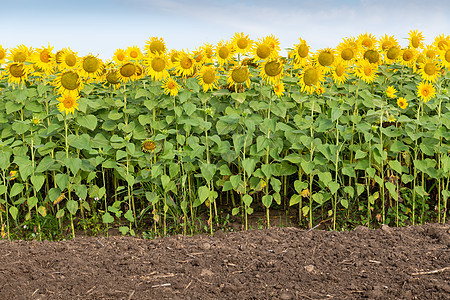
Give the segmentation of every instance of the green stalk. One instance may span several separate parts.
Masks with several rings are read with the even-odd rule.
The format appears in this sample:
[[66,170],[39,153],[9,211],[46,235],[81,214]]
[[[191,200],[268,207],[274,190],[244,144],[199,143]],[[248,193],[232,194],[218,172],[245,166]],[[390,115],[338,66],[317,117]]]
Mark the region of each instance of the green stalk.
[[[68,131],[67,114],[64,114],[65,135],[65,147],[66,157],[68,160],[69,156],[69,152],[68,137]],[[74,228],[73,217],[72,213],[69,212],[70,216],[72,233],[72,237],[75,238],[75,232]],[[68,172],[69,174],[68,193],[68,201],[71,201],[71,189],[70,176],[70,172]]]

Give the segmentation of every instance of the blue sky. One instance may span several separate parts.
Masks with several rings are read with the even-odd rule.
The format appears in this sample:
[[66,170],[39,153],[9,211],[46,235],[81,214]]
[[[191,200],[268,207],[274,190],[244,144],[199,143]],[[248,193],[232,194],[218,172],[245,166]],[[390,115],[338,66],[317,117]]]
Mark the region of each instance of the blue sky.
[[272,34],[279,38],[282,50],[298,43],[298,37],[304,38],[314,51],[326,47],[335,47],[344,37],[355,36],[367,32],[379,37],[385,34],[394,35],[403,46],[407,45],[408,31],[416,29],[423,32],[427,43],[431,43],[438,34],[450,34],[450,4],[445,0],[315,0],[308,1],[278,0],[239,1],[223,0],[90,0],[67,1],[63,0],[23,0],[7,1],[1,0],[0,27],[0,46],[11,48],[21,44],[34,47],[40,47],[50,43],[56,51],[67,46],[82,56],[91,53],[104,59],[111,58],[116,49],[136,45],[142,48],[151,36],[163,37],[168,48],[192,50],[206,42],[215,44],[222,40],[228,40],[237,32],[243,32],[254,40]]

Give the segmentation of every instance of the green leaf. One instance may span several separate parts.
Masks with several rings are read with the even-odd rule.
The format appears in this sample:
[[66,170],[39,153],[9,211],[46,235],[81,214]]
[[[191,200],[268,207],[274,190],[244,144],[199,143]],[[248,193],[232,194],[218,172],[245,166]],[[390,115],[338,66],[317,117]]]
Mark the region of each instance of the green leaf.
[[107,213],[103,214],[102,218],[102,222],[106,224],[109,224],[114,222],[114,219],[109,212],[105,212]]
[[348,200],[344,198],[342,198],[340,202],[343,207],[347,209],[349,205],[348,202]]
[[37,205],[38,201],[37,197],[34,196],[32,197],[27,198],[27,203],[29,210],[30,210]]
[[77,202],[73,200],[69,200],[68,202],[67,200],[66,207],[71,214],[74,215],[75,215],[79,207],[79,206],[78,202]]
[[38,192],[42,187],[45,181],[45,178],[47,178],[43,175],[34,175],[33,177],[32,175],[30,179],[33,186],[36,190]]
[[15,221],[17,220],[18,210],[15,206],[10,206],[9,208],[9,212],[12,217]]
[[39,163],[39,164],[36,168],[35,172],[37,173],[41,173],[46,171],[54,164],[55,160],[50,156],[45,156]]
[[239,207],[235,207],[231,212],[232,215],[234,216],[238,214],[239,212]]
[[419,195],[423,197],[430,195],[425,191],[425,190],[423,186],[416,186],[415,188],[415,192]]
[[299,180],[296,180],[294,183],[294,187],[297,193],[300,194],[301,194],[302,191],[308,187],[308,183],[307,182],[303,182]]
[[56,214],[56,218],[58,218],[58,219],[63,217],[65,213],[64,208],[63,208],[59,210],[58,211]]
[[66,158],[64,159],[64,163],[70,170],[73,174],[74,175],[76,175],[80,169],[82,165],[82,162],[80,158],[74,157],[76,158]]
[[251,203],[253,202],[253,198],[249,195],[244,195],[242,198],[243,201],[246,206],[246,207],[250,207]]
[[14,184],[11,189],[10,192],[9,196],[12,198],[13,197],[17,195],[23,191],[24,185],[20,183],[14,183]]
[[343,112],[343,110],[341,108],[337,107],[333,107],[331,110],[331,121],[334,122],[342,116]]
[[[210,192],[209,188],[206,186],[202,186],[198,188],[198,193],[200,204],[196,206],[198,206],[204,203],[209,196]],[[195,205],[194,207],[196,207]]]
[[281,189],[281,181],[278,179],[274,177],[273,176],[270,180],[270,183],[272,187],[275,192],[279,193]]
[[409,184],[407,183],[411,182],[414,178],[415,177],[409,174],[403,174],[401,178],[403,183],[405,184]]
[[271,205],[273,200],[273,196],[271,195],[265,195],[262,197],[262,201],[263,205],[267,208],[270,208]]
[[47,213],[46,208],[44,206],[40,206],[37,208],[37,212],[43,217],[46,217]]
[[58,187],[61,191],[63,191],[67,188],[68,188],[69,179],[69,175],[65,174],[57,174],[55,177],[55,181]]
[[340,186],[340,184],[334,181],[331,181],[328,185],[329,188],[332,194],[334,194],[339,190]]
[[396,184],[395,186],[392,182],[388,181],[384,183],[386,184],[385,185],[389,192],[392,197],[397,201],[398,201],[398,193],[396,189]]
[[302,198],[301,195],[297,194],[295,194],[291,197],[290,202],[289,206],[290,204],[290,206],[295,205],[301,202]]
[[232,185],[233,189],[237,189],[237,186],[238,188],[240,181],[241,183],[241,175],[239,174],[237,175],[230,176],[230,181]]
[[90,130],[95,130],[95,129],[97,126],[97,117],[93,115],[87,115],[85,116],[78,116],[77,119],[79,125],[86,128]]
[[23,106],[22,103],[16,103],[11,101],[7,101],[5,105],[6,113],[8,115],[12,114],[14,112],[19,111],[22,107]]
[[355,155],[355,159],[359,159],[363,158],[367,156],[367,153],[363,151],[359,150],[357,150]]
[[[1,184],[0,187],[0,195],[2,195],[6,193],[7,191],[7,187],[5,185]],[[3,200],[0,200],[0,203],[2,203],[1,201]]]
[[206,181],[210,181],[212,180],[217,168],[215,164],[202,163],[200,166],[202,176],[204,177]]
[[312,195],[313,200],[319,204],[320,205],[322,205],[324,202],[324,195],[321,193],[316,193]]
[[164,191],[167,191],[169,186],[170,178],[168,175],[164,174],[162,175],[161,176],[161,181]]
[[330,172],[322,172],[318,173],[318,174],[320,181],[322,181],[327,187],[329,184],[332,180],[332,176]]
[[126,235],[130,230],[129,227],[125,226],[121,226],[119,227],[119,231],[120,231],[122,235]]
[[396,160],[392,160],[390,161],[389,162],[389,166],[395,171],[400,174],[402,174],[402,166],[400,162]]
[[133,213],[131,209],[129,209],[124,215],[125,218],[130,222],[134,222],[135,218],[134,219]]
[[314,169],[315,165],[315,163],[311,161],[307,161],[303,160],[301,163],[301,166],[304,172],[308,175],[312,173]]
[[253,173],[255,169],[257,161],[254,159],[250,158],[246,158],[242,160],[242,164],[243,168],[247,174],[247,176],[251,176]]
[[87,197],[88,192],[87,190],[87,186],[83,184],[77,184],[73,186],[73,189],[78,197],[81,199],[85,200]]
[[6,170],[9,167],[10,163],[10,158],[12,154],[12,152],[10,151],[2,150],[0,153],[0,167],[2,170]]

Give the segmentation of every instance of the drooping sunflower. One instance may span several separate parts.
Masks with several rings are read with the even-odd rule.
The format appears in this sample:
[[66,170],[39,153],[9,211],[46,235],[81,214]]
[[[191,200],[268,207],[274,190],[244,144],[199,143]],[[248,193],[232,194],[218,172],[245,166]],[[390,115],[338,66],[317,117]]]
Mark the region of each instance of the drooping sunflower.
[[168,77],[169,77],[169,73],[167,69],[168,67],[168,59],[166,55],[162,53],[160,54],[151,54],[146,56],[144,62],[147,67],[147,71],[150,76],[151,76],[153,80],[158,81],[160,81]]
[[391,98],[395,98],[398,96],[394,95],[398,92],[397,91],[393,86],[388,86],[386,90],[386,93],[387,97]]
[[393,47],[399,47],[398,41],[396,40],[394,36],[389,36],[386,34],[380,38],[379,41],[379,50],[383,52],[386,52]]
[[397,46],[392,46],[386,51],[384,57],[384,61],[389,64],[393,63],[401,59],[402,52],[400,48]]
[[333,81],[338,85],[339,85],[346,82],[349,76],[348,72],[347,71],[347,64],[345,61],[341,60],[342,61],[339,61],[333,69],[331,74],[332,74]]
[[24,45],[20,45],[15,48],[10,49],[10,53],[7,57],[9,61],[17,63],[22,63],[29,61],[31,52],[32,54],[32,49]]
[[284,83],[281,81],[277,83],[273,86],[273,90],[276,96],[281,97],[285,91]]
[[436,36],[434,41],[433,44],[434,48],[440,51],[442,51],[450,49],[450,37],[449,35],[445,36],[446,35],[442,34],[438,36]]
[[319,65],[317,66],[309,65],[304,68],[302,73],[299,76],[299,83],[301,87],[301,91],[312,95],[317,87],[321,86],[322,82],[324,79],[324,74],[323,69],[324,68]]
[[8,49],[4,48],[0,45],[0,65],[4,63],[6,59],[6,56],[7,50]]
[[335,60],[334,54],[334,50],[330,48],[326,48],[318,51],[316,55],[317,61],[321,66],[326,67],[332,66]]
[[295,45],[294,46],[293,55],[294,63],[294,67],[297,68],[303,68],[308,62],[309,49],[310,49],[306,42],[306,41],[301,38],[299,38],[300,43]]
[[232,38],[232,44],[235,46],[236,52],[244,55],[249,53],[251,50],[253,43],[253,42],[249,37],[248,35],[244,35],[244,33],[240,33],[236,32],[234,36]]
[[220,41],[217,45],[215,49],[215,56],[217,60],[218,64],[222,66],[230,63],[233,61],[234,51],[229,43],[224,41]]
[[250,77],[252,76],[247,66],[241,65],[236,65],[228,72],[227,81],[228,85],[232,87],[234,86],[236,93],[239,87],[243,89],[246,86],[248,89],[250,86]]
[[343,60],[348,61],[349,61],[355,58],[359,53],[360,49],[358,42],[355,37],[347,37],[349,38],[344,38],[342,42],[336,47],[336,50],[338,54]]
[[419,72],[421,76],[423,81],[431,82],[435,82],[442,74],[441,69],[437,61],[427,58],[424,62],[420,64]]
[[48,47],[43,47],[39,49],[36,49],[36,53],[35,51],[31,56],[31,60],[34,64],[36,68],[42,72],[47,75],[50,75],[54,73],[54,56],[52,52],[53,48],[55,48],[48,45]]
[[369,49],[365,51],[364,52],[363,58],[369,61],[370,63],[375,64],[380,62],[380,56],[379,52],[375,49]]
[[127,58],[131,60],[138,61],[142,59],[143,59],[143,55],[139,47],[137,46],[128,46],[126,50],[126,54]]
[[397,99],[397,104],[402,110],[406,109],[406,108],[408,105],[408,103],[406,99],[402,97],[401,97]]
[[27,68],[23,63],[10,62],[12,63],[7,64],[6,67],[6,75],[8,78],[8,82],[18,84],[22,82],[24,82],[28,80],[29,70],[31,69]]
[[176,71],[177,75],[180,76],[185,77],[189,77],[193,75],[196,69],[194,68],[196,67],[195,63],[195,59],[191,57],[188,53],[184,52],[180,52],[179,55],[179,60],[175,63]]
[[58,66],[61,71],[77,69],[79,66],[80,61],[77,55],[77,52],[73,52],[70,48],[66,48],[62,49],[60,54],[59,59],[60,62]]
[[108,69],[104,74],[103,86],[107,88],[107,87],[111,87],[115,90],[119,89],[119,88],[121,84],[120,77],[118,70],[111,68],[112,69]]
[[416,59],[418,53],[416,52],[418,51],[413,48],[409,48],[403,50],[401,58],[401,63],[406,66],[412,67],[415,63],[415,59]]
[[103,73],[104,68],[104,64],[102,60],[90,54],[84,57],[83,58],[81,62],[80,75],[81,75],[87,79],[88,77],[90,81],[94,81],[99,79]]
[[203,92],[207,92],[209,90],[217,89],[218,79],[217,72],[214,66],[203,66],[197,76],[199,84],[203,87]]
[[428,101],[436,96],[436,91],[434,85],[430,83],[426,82],[421,82],[417,87],[417,96],[422,99],[422,101],[426,103]]
[[114,53],[113,59],[117,64],[121,64],[125,62],[126,60],[127,55],[124,49],[118,48]]
[[178,84],[174,78],[170,77],[163,81],[161,88],[162,87],[165,94],[168,95],[175,97],[177,95],[180,88],[179,84]]
[[357,41],[358,39],[358,44],[363,48],[367,50],[370,49],[375,49],[377,46],[377,40],[375,36],[370,33],[359,34]]
[[77,101],[80,97],[78,93],[76,92],[65,92],[57,99],[60,103],[57,106],[60,112],[64,112],[66,116],[68,113],[74,114],[75,109],[78,110],[78,105],[79,105]]
[[423,32],[418,32],[418,30],[411,30],[409,33],[409,46],[415,48],[415,49],[424,47],[423,46],[424,37],[422,33]]
[[450,69],[450,46],[447,50],[443,50],[439,52],[440,63],[442,67],[449,69]]
[[369,61],[365,60],[361,60],[355,65],[356,67],[354,71],[355,76],[356,76],[361,79],[367,83],[371,83],[377,78],[377,74],[376,73],[378,69],[378,65],[376,64],[371,64]]
[[68,71],[63,71],[57,75],[57,76],[54,81],[54,84],[58,90],[59,93],[62,94],[66,92],[74,92],[76,91],[78,93],[82,90],[84,85],[80,75],[79,74],[76,70],[66,70]]
[[130,61],[131,62],[126,62],[118,67],[118,75],[121,82],[126,83],[130,81],[134,81],[136,77],[137,68],[136,64]]
[[201,49],[203,53],[203,63],[208,65],[209,64],[213,64],[214,62],[214,47],[212,44],[206,43],[202,46],[201,45]]
[[145,49],[147,54],[161,54],[166,53],[167,49],[164,41],[163,38],[153,37],[146,41]]
[[150,139],[146,139],[142,144],[142,151],[144,152],[148,152],[152,153],[157,147],[157,143],[154,141]]
[[274,85],[281,81],[283,77],[284,69],[284,63],[282,59],[278,58],[274,58],[274,59],[267,60],[260,64],[259,68],[258,68],[260,73],[259,74],[260,76],[266,83]]

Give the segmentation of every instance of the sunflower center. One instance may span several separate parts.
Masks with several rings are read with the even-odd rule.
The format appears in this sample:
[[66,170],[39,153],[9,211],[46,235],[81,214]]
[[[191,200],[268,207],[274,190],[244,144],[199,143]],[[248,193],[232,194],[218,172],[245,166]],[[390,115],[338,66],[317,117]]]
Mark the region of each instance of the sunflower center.
[[2,49],[0,49],[0,60],[4,59],[6,55],[6,52]]
[[119,81],[119,77],[116,71],[113,71],[109,73],[108,74],[106,77],[107,82],[111,84],[117,84],[121,81]]
[[239,38],[237,41],[237,46],[241,49],[246,49],[248,45],[248,40],[245,38]]
[[433,58],[432,59],[436,57],[436,52],[433,50],[429,50],[426,52],[426,56],[429,58]]
[[138,56],[138,52],[136,50],[132,50],[131,52],[130,50],[130,57],[134,59],[136,59]]
[[379,58],[379,53],[377,51],[373,50],[369,50],[364,53],[364,58],[368,60],[370,63],[374,63],[378,62]]
[[220,48],[218,52],[220,58],[223,59],[227,59],[230,53],[230,50],[226,47],[224,46]]
[[50,58],[50,55],[47,50],[45,50],[41,52],[40,55],[40,61],[44,63],[48,63]]
[[202,56],[201,52],[197,52],[194,57],[194,60],[195,58],[196,62],[200,62],[203,58],[203,54]]
[[165,63],[164,59],[160,58],[161,57],[156,57],[151,61],[151,65],[152,69],[156,72],[161,72],[163,71],[165,67]]
[[177,84],[173,81],[169,81],[167,84],[167,88],[173,90],[171,89],[175,89],[176,85]]
[[344,48],[346,49],[342,50],[341,55],[342,59],[347,60],[351,60],[353,58],[354,54],[353,50],[350,48]]
[[268,76],[274,77],[279,75],[282,71],[282,67],[280,63],[276,61],[272,61],[265,64],[264,68],[265,72]]
[[427,88],[424,88],[422,91],[422,95],[426,97],[428,96],[430,92],[429,91]]
[[448,50],[447,50],[444,56],[445,60],[448,62],[450,62],[450,49]]
[[335,72],[335,74],[339,77],[340,77],[344,74],[345,70],[345,67],[341,64],[340,64],[336,67]]
[[410,61],[412,59],[414,55],[412,51],[410,50],[405,50],[403,54],[403,60],[406,61]]
[[391,48],[392,44],[392,42],[388,40],[389,41],[384,41],[382,44],[382,48],[383,50],[387,50],[387,49]]
[[416,36],[415,36],[411,38],[411,43],[414,48],[418,48],[420,44],[420,38]]
[[395,60],[400,54],[400,50],[396,47],[391,47],[388,51],[386,55],[387,55],[387,58],[391,60]]
[[143,144],[143,148],[148,151],[153,151],[156,147],[156,143],[152,141],[145,141]]
[[24,62],[26,60],[27,56],[25,52],[20,51],[18,52],[14,55],[13,60],[16,62]]
[[362,45],[367,48],[371,48],[373,44],[372,40],[368,38],[366,38],[362,41]]
[[436,72],[436,68],[434,64],[432,63],[426,63],[424,67],[424,71],[426,74],[431,76],[435,74]]
[[116,57],[118,61],[123,61],[125,58],[125,54],[122,52],[121,52],[117,54]]
[[9,69],[10,74],[14,77],[19,78],[25,75],[23,67],[21,64],[12,64]]
[[157,53],[155,52],[161,53],[165,52],[165,46],[161,41],[155,40],[157,41],[152,41],[150,44],[150,51],[153,53]]
[[70,67],[71,67],[75,66],[76,62],[76,56],[73,54],[67,54],[65,58],[65,63]]
[[257,56],[262,59],[266,59],[270,55],[271,49],[268,45],[264,44],[262,44],[258,46],[256,52]]
[[83,61],[83,68],[86,72],[91,73],[93,73],[97,71],[100,66],[100,64],[97,58],[90,56],[88,57],[86,57]]
[[363,70],[365,75],[367,76],[371,76],[372,72],[372,70],[371,66],[364,66],[364,69]]
[[424,56],[421,54],[417,57],[416,62],[417,63],[425,63],[425,61],[426,61]]
[[306,86],[312,86],[316,85],[319,79],[319,75],[316,69],[312,68],[311,68],[307,70],[306,70],[304,74],[303,80]]
[[180,66],[184,69],[186,69],[186,70],[191,68],[193,64],[190,58],[186,57],[183,57],[180,62]]
[[318,58],[319,64],[321,64],[323,66],[329,66],[333,63],[334,59],[334,56],[330,53],[325,51],[320,53]]
[[308,46],[306,44],[302,44],[298,46],[297,51],[298,55],[302,58],[304,58],[308,56],[309,50]]
[[74,105],[74,101],[71,96],[68,96],[64,99],[63,104],[66,109],[69,109],[73,107]]
[[[445,41],[439,41],[438,44],[438,48],[439,50],[443,50],[447,48],[446,47],[448,46],[448,43]],[[0,58],[1,60],[1,56]]]
[[233,70],[231,76],[234,82],[238,83],[242,83],[248,80],[249,76],[247,68],[238,68]]
[[204,83],[207,84],[211,84],[215,81],[216,75],[215,77],[215,72],[212,70],[208,70],[206,71],[205,71],[202,77]]
[[125,77],[130,77],[136,73],[136,66],[134,64],[130,63],[125,63],[120,69],[120,74]]
[[61,84],[65,89],[70,90],[74,90],[78,88],[79,84],[79,76],[75,72],[70,71],[63,73],[61,76]]

